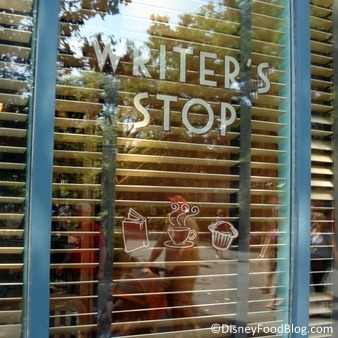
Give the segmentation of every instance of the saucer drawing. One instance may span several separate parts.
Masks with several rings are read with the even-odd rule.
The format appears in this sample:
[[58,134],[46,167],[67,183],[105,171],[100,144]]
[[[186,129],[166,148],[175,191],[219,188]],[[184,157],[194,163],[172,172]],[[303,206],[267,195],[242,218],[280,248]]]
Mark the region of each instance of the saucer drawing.
[[186,241],[185,243],[180,244],[176,244],[170,240],[169,240],[165,242],[164,241],[164,245],[169,248],[192,248],[190,247],[194,246],[194,242],[190,241]]

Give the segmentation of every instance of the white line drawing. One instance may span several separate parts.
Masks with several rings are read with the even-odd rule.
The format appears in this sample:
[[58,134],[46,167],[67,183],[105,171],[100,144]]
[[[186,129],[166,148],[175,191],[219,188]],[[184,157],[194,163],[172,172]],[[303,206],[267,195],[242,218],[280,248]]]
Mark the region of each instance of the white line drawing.
[[131,208],[130,208],[128,212],[128,216],[123,220],[122,225],[122,229],[124,244],[125,251],[128,253],[144,248],[149,247],[149,242],[147,230],[147,218],[141,215]]
[[217,222],[209,225],[208,227],[211,232],[212,236],[212,246],[217,250],[225,251],[229,249],[234,239],[238,237],[238,232],[236,228],[230,223],[226,221],[217,221]]
[[177,202],[173,202],[171,205],[171,211],[168,216],[168,219],[170,224],[167,230],[168,235],[170,239],[163,244],[169,248],[189,248],[194,246],[193,240],[197,237],[197,232],[191,229],[187,226],[186,222],[188,218],[194,216],[198,214],[200,210],[197,206],[190,207],[187,203]]

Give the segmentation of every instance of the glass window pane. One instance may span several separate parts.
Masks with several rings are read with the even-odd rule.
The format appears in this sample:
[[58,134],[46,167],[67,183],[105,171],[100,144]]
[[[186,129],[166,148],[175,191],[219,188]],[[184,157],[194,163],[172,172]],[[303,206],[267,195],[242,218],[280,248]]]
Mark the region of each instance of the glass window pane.
[[210,336],[212,323],[248,325],[253,329],[263,326],[267,332],[288,319],[289,252],[288,200],[289,196],[289,112],[288,1],[247,2],[246,7],[235,1],[163,1],[155,5],[153,1],[143,0],[111,2],[112,1],[62,1],[60,11],[60,31],[56,96],[51,269],[51,335],[99,332],[125,334],[164,332],[174,335],[178,329]]

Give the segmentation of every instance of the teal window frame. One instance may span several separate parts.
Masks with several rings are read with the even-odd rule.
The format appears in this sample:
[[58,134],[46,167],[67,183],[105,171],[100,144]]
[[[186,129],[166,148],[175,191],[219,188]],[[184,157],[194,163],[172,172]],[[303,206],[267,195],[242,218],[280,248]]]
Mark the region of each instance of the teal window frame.
[[[311,215],[310,211],[311,207],[311,59],[310,36],[310,4],[308,0],[293,0],[293,6],[292,21],[293,33],[292,54],[293,70],[292,91],[293,95],[292,114],[292,135],[293,139],[292,152],[292,176],[291,201],[291,265],[292,269],[291,274],[290,297],[291,303],[290,323],[299,328],[308,327],[309,321],[309,307],[310,287],[306,287],[310,282],[310,231]],[[301,337],[302,333],[293,333],[292,337]]]
[[29,145],[27,155],[27,197],[25,231],[24,291],[23,316],[22,337],[27,337],[41,338],[49,336],[49,286],[50,260],[49,256],[50,248],[50,226],[51,222],[53,154],[56,77],[56,63],[58,38],[59,0],[37,0],[34,7],[36,15],[35,20],[35,39],[33,43],[33,56],[34,70],[33,74],[34,88],[32,96],[29,129]]

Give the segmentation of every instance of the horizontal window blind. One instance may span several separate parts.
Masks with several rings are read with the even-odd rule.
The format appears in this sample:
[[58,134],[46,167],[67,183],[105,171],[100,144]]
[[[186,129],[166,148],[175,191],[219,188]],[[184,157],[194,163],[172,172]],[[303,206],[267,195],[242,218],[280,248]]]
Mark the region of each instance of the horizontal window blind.
[[[311,232],[311,267],[310,302],[310,327],[329,327],[333,324],[332,319],[332,290],[333,238],[334,231],[333,174],[333,148],[332,144],[333,128],[333,104],[332,83],[333,68],[332,1],[311,1],[310,11],[311,17],[311,76],[312,102],[311,107],[312,139],[311,147],[312,151],[311,160],[311,199],[312,203]],[[332,333],[322,336],[325,337],[332,337]]]
[[22,320],[22,307],[24,224],[25,211],[27,128],[29,105],[31,69],[30,65],[33,22],[33,1],[0,1],[1,10],[0,19],[1,26],[0,37],[0,67],[1,71],[0,88],[0,213],[0,332],[5,337],[20,337]]
[[[87,334],[96,329],[98,312],[103,312],[98,294],[102,280],[102,251],[114,258],[113,267],[106,266],[104,280],[110,279],[112,295],[121,300],[113,311],[111,330],[155,335],[161,332],[174,335],[173,327],[179,328],[182,320],[171,315],[179,312],[189,322],[183,333],[193,330],[208,336],[212,322],[231,323],[237,320],[237,291],[239,263],[237,241],[223,257],[213,247],[209,225],[215,222],[220,211],[224,220],[238,227],[239,199],[240,133],[247,133],[251,140],[250,207],[250,248],[249,289],[245,300],[248,305],[248,324],[255,328],[263,323],[267,328],[278,325],[286,308],[288,270],[286,257],[288,233],[284,200],[287,186],[286,165],[288,134],[287,79],[286,8],[285,1],[252,1],[252,28],[245,42],[251,45],[252,52],[247,63],[251,73],[251,83],[242,83],[239,72],[227,85],[228,75],[241,60],[241,11],[236,2],[226,1],[215,2],[203,1],[167,2],[155,5],[150,0],[121,1],[119,7],[103,1],[82,1],[80,6],[71,1],[61,1],[60,30],[56,97],[53,200],[50,336],[54,337],[61,334]],[[191,210],[200,209],[193,217],[198,226],[198,235],[191,250],[192,257],[165,260],[164,250],[176,249],[157,244],[166,233],[165,225],[167,216],[173,206],[168,198],[177,195],[184,197]],[[126,253],[126,241],[123,224],[131,209],[147,219],[148,247]],[[241,86],[249,86],[253,91],[246,99],[251,102],[252,133],[240,129],[241,111]],[[101,55],[112,38],[112,49],[120,58],[115,65],[110,55],[100,63],[94,47],[97,40]],[[224,133],[222,102],[231,105],[235,117]],[[149,113],[149,123],[141,128],[135,128],[144,118],[134,99],[141,93],[140,105]],[[191,304],[184,304],[185,294],[190,294],[183,286],[193,281]],[[189,275],[169,275],[164,270],[172,267]],[[162,295],[174,302],[161,307]],[[152,253],[160,253],[156,260],[149,262]],[[166,286],[164,282],[183,287],[174,289]],[[89,210],[86,215],[79,214],[79,207]],[[185,122],[181,118],[190,104]],[[162,67],[164,54],[166,62],[165,73]],[[268,79],[271,87],[264,91]],[[114,179],[106,184],[109,174]],[[176,300],[182,296],[182,305]],[[107,275],[112,267],[113,276]]]

